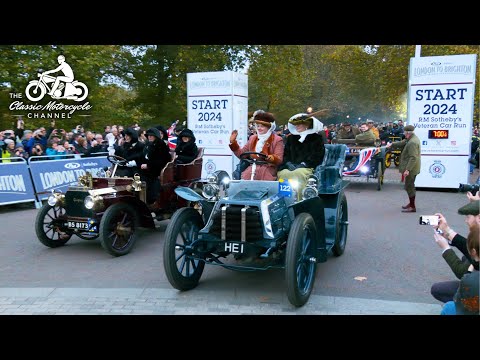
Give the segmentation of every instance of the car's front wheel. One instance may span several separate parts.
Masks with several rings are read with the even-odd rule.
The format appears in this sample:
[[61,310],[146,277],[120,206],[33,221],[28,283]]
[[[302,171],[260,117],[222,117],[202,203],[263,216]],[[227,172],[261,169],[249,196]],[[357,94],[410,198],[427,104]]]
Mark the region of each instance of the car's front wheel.
[[62,231],[64,221],[59,219],[61,217],[65,214],[65,208],[58,206],[53,206],[53,207],[46,203],[42,207],[37,214],[35,224],[36,235],[40,242],[46,246],[53,248],[65,245],[71,237],[72,233],[70,232]]
[[202,218],[198,211],[190,207],[178,209],[174,214],[167,227],[165,234],[165,240],[163,254],[164,267],[167,278],[171,285],[175,288],[183,291],[192,289],[197,286],[203,272],[205,264],[203,261],[193,258],[194,246],[191,245],[197,240],[199,231],[204,225]]
[[314,283],[316,270],[316,262],[315,255],[317,232],[314,220],[310,214],[306,213],[301,213],[295,219],[291,227],[287,242],[285,266],[285,272],[288,298],[292,305],[299,307],[304,305],[308,300],[312,291]]
[[136,240],[136,233],[137,219],[135,211],[129,204],[123,203],[117,203],[107,208],[107,209],[103,215],[100,224],[100,239],[102,247],[109,253],[114,256],[121,256],[130,252]]

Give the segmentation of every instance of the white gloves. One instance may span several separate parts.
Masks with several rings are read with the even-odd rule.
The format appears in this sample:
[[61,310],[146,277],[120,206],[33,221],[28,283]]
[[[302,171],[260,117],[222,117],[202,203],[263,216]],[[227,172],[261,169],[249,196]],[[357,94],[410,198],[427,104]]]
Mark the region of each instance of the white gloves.
[[134,160],[129,161],[126,165],[128,167],[133,167],[137,166],[136,161]]

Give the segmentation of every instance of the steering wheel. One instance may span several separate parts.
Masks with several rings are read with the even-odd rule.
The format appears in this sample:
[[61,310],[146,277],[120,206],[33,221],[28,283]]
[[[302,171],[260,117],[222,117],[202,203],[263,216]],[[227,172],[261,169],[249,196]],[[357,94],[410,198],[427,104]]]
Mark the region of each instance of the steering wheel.
[[108,161],[115,165],[124,166],[126,166],[127,162],[129,161],[124,158],[116,155],[108,155],[107,158]]
[[[259,165],[264,164],[268,164],[270,163],[266,161],[267,155],[264,154],[259,152],[244,152],[239,156],[240,160],[246,160],[248,163],[253,164],[255,163]],[[260,157],[260,159],[253,158],[253,160],[250,156],[252,155],[256,155]]]

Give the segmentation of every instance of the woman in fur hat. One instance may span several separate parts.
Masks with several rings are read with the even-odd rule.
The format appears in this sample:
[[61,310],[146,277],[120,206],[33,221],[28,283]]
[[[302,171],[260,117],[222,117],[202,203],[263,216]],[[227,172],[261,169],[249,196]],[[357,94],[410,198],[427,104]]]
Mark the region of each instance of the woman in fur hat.
[[[253,115],[252,120],[256,130],[256,134],[252,135],[244,146],[241,148],[236,139],[238,134],[237,130],[232,131],[230,138],[230,148],[237,157],[246,152],[256,152],[265,154],[268,164],[258,164],[256,168],[254,180],[268,180],[272,181],[277,179],[277,166],[283,162],[283,152],[284,148],[283,139],[275,133],[276,124],[274,116],[270,113],[258,109]],[[246,180],[250,180],[252,172],[252,165],[249,165],[241,174],[241,179]],[[264,159],[257,156],[259,161]]]
[[171,161],[171,156],[168,147],[162,139],[159,130],[153,126],[152,128],[148,129],[146,133],[148,141],[145,145],[143,151],[143,156],[140,167],[141,169],[141,177],[147,184],[147,204],[150,205],[150,210],[155,210],[159,207],[156,201],[160,192],[160,187],[159,176],[161,171],[167,163]]
[[198,149],[195,143],[196,139],[193,133],[190,129],[186,128],[177,136],[177,145],[175,149],[176,157],[176,163],[181,164],[186,164],[190,163],[197,157],[198,153]]
[[322,163],[325,151],[323,137],[319,133],[323,128],[323,123],[316,118],[308,114],[301,113],[293,116],[289,119],[288,128],[291,134],[287,139],[285,147],[283,162],[279,168],[278,177],[285,179],[296,179],[299,183],[297,194],[301,194],[305,186],[309,176],[313,173],[314,168]]

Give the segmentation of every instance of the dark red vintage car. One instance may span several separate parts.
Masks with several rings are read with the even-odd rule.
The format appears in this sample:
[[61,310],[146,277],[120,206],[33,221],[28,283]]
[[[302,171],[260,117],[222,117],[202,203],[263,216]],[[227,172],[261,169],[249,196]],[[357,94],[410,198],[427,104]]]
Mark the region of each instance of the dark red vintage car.
[[107,158],[113,165],[112,170],[102,171],[94,177],[89,173],[79,178],[78,185],[69,187],[66,193],[54,191],[37,214],[35,226],[36,233],[40,242],[49,247],[58,247],[66,244],[73,234],[85,240],[99,239],[104,249],[113,256],[121,256],[130,252],[135,242],[138,227],[155,228],[155,219],[160,220],[169,219],[178,208],[194,205],[176,195],[174,190],[178,186],[184,186],[194,189],[202,187],[201,176],[204,148],[199,148],[197,158],[189,164],[176,164],[174,160],[168,163],[160,173],[161,190],[157,202],[161,207],[153,214],[146,205],[146,184],[140,180],[140,176],[136,174],[133,178],[114,176],[118,166],[125,166],[127,161],[120,157],[113,155]]

